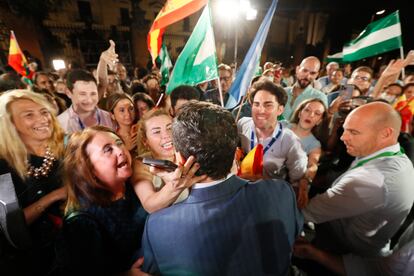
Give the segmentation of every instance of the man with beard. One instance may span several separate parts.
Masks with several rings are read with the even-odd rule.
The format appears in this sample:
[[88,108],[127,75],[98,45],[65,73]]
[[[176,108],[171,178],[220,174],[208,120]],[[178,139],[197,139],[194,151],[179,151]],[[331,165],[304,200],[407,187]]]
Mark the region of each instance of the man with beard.
[[313,88],[311,84],[314,82],[318,75],[320,67],[320,63],[319,59],[313,56],[311,56],[302,60],[299,66],[296,67],[296,78],[297,80],[292,87],[285,88],[288,96],[287,102],[284,110],[283,115],[285,119],[289,120],[294,110],[305,100],[313,98],[317,98],[321,99],[324,103],[326,107],[328,107],[327,96],[320,91]]

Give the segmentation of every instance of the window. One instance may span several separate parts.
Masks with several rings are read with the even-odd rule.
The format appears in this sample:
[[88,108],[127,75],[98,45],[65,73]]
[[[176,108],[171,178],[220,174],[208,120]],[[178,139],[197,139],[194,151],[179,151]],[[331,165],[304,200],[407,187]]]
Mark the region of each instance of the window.
[[124,26],[129,26],[130,24],[130,20],[129,9],[127,8],[120,8],[120,13],[121,25]]
[[90,3],[86,1],[80,1],[76,2],[78,3],[79,16],[81,20],[81,21],[88,22],[92,22],[92,13]]

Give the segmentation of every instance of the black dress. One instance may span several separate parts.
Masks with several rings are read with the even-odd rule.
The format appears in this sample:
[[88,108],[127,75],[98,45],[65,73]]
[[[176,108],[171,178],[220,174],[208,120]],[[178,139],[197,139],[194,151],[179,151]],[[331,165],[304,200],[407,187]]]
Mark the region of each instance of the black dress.
[[[48,207],[39,218],[30,225],[22,225],[22,227],[27,227],[30,234],[32,243],[30,247],[18,250],[8,244],[0,230],[1,247],[0,254],[0,271],[6,275],[46,275],[51,273],[54,269],[55,254],[54,253],[54,244],[55,238],[61,225],[63,214],[61,207],[62,202],[56,202]],[[24,180],[8,165],[7,161],[0,159],[0,174],[11,173],[13,182],[19,205],[22,210],[46,195],[62,186],[62,180],[60,167],[61,161],[55,161],[50,171],[47,176],[41,176],[37,179],[32,176]],[[30,163],[35,167],[41,167],[44,157],[30,155]]]
[[140,255],[141,241],[145,222],[147,215],[131,186],[127,183],[126,188],[125,197],[113,202],[108,206],[103,207],[94,205],[75,211],[76,215],[69,213],[66,217],[62,229],[62,235],[59,239],[57,251],[62,275],[110,275],[129,270]]

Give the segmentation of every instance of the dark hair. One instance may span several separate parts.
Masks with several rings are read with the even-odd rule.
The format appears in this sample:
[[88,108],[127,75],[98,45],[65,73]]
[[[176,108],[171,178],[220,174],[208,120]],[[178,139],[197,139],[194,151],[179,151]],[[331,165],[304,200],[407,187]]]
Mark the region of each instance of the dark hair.
[[45,76],[51,81],[49,74],[43,71],[38,71],[34,74],[33,78],[33,82],[36,86],[37,84],[38,78],[41,76]]
[[199,91],[195,88],[191,86],[187,85],[180,85],[172,90],[171,95],[171,106],[174,110],[176,105],[176,104],[179,99],[190,100],[200,100],[200,95]]
[[147,75],[148,74],[148,70],[144,68],[138,67],[140,68],[135,68],[134,70],[134,74],[137,79],[141,79]]
[[250,102],[253,103],[254,98],[257,92],[261,90],[267,91],[268,92],[276,97],[277,102],[281,105],[285,106],[285,105],[287,101],[287,95],[284,89],[283,88],[278,86],[271,81],[266,79],[260,79],[260,80],[256,82],[252,85],[250,97]]
[[414,86],[414,83],[407,83],[409,84],[404,85],[402,90],[402,94],[404,94],[407,89],[413,86]]
[[193,155],[201,166],[196,174],[201,175],[205,174],[214,179],[219,179],[224,177],[230,172],[233,162],[235,153],[239,140],[236,123],[230,112],[219,106],[207,102],[191,101],[183,106],[179,114],[175,119],[172,127],[173,141],[176,151],[180,152],[186,159]]
[[21,79],[16,73],[10,72],[9,73],[5,73],[0,75],[0,92],[2,92],[13,89],[23,89],[25,88],[25,84],[21,81]]
[[134,103],[132,99],[128,94],[124,93],[114,93],[107,98],[106,105],[106,110],[112,113],[113,113],[115,107],[118,103],[120,101],[124,99],[126,99],[130,101],[134,106],[135,109],[135,107]]
[[151,97],[148,94],[139,92],[139,93],[134,94],[132,98],[133,98],[134,105],[135,105],[137,101],[141,101],[147,104],[150,110],[151,109],[155,107],[155,104]]
[[133,96],[134,95],[139,92],[146,93],[146,90],[144,84],[143,84],[139,81],[138,80],[134,80],[133,82],[132,80],[132,84],[130,90]]
[[67,88],[71,91],[73,90],[75,82],[78,81],[93,82],[96,84],[97,84],[96,80],[92,74],[88,71],[81,69],[73,69],[75,70],[71,70],[67,75],[67,81],[66,79],[67,84]]

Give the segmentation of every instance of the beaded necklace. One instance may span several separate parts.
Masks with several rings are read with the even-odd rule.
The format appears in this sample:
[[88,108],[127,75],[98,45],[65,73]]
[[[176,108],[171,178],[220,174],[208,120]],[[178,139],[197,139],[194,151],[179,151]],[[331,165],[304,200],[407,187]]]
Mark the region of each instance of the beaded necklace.
[[36,168],[28,162],[28,170],[27,174],[29,177],[33,177],[37,179],[41,176],[46,177],[51,170],[54,162],[56,158],[51,151],[49,146],[47,146],[46,151],[46,153],[44,157],[42,165],[40,167]]

